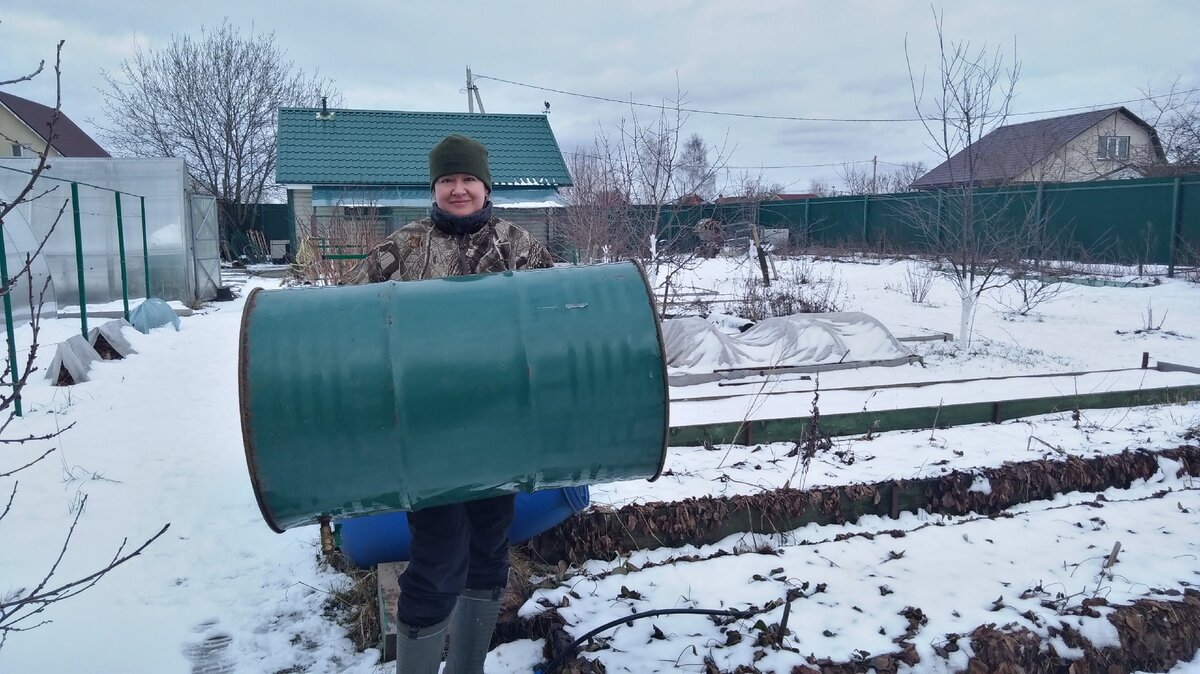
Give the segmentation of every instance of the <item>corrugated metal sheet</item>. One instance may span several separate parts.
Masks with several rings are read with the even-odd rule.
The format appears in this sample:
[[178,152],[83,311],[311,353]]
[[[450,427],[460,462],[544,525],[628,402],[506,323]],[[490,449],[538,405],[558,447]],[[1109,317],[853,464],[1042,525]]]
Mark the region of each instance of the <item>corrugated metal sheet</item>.
[[329,118],[321,118],[315,108],[284,108],[279,111],[277,182],[286,184],[428,186],[428,152],[439,140],[452,133],[461,133],[477,139],[488,147],[494,186],[533,187],[571,186],[570,176],[546,115],[524,115],[348,110],[330,110]]
[[[1042,215],[1045,219],[1048,236],[1063,241],[1074,254],[1094,261],[1134,263],[1170,264],[1174,248],[1176,264],[1193,264],[1200,248],[1200,175],[1181,176],[1177,193],[1173,177],[1069,183],[1043,183]],[[789,229],[792,245],[851,246],[880,250],[917,252],[927,247],[916,221],[939,212],[938,199],[944,199],[943,219],[953,217],[953,203],[962,198],[962,191],[949,190],[944,193],[924,192],[819,198],[761,204],[757,213],[759,225]],[[974,198],[979,220],[998,228],[1011,227],[1034,217],[1038,205],[1036,184],[977,189]],[[720,206],[708,205],[664,212],[660,221],[660,233],[692,228],[702,218],[714,217],[726,224],[747,219],[748,211],[731,212]],[[680,240],[684,247],[695,245],[689,240]],[[1172,231],[1177,239],[1172,247]]]

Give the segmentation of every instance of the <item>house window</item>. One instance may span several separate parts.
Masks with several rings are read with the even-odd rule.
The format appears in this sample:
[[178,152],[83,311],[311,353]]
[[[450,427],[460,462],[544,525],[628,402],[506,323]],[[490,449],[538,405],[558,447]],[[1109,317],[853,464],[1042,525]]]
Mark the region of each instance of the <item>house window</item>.
[[371,235],[380,237],[385,236],[393,229],[392,225],[392,207],[368,206],[348,206],[343,208],[343,217],[357,228],[365,228],[371,231]]
[[392,207],[366,206],[354,206],[352,207],[344,207],[343,212],[345,217],[358,220],[380,220],[391,216]]
[[1130,136],[1100,136],[1098,147],[1098,159],[1121,160],[1129,158],[1129,150]]
[[11,157],[19,157],[23,156],[23,145],[16,143],[11,143]]

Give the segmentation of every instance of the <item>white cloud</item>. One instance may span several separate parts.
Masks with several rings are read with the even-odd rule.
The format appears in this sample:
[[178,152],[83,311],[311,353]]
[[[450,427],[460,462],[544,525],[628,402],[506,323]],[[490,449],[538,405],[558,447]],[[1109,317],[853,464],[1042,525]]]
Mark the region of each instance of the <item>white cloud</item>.
[[[64,107],[82,125],[99,114],[100,69],[115,70],[137,45],[162,46],[175,34],[198,34],[201,26],[218,24],[226,17],[245,30],[271,32],[298,67],[335,79],[348,107],[429,110],[465,110],[465,66],[477,73],[547,88],[656,104],[682,90],[695,108],[766,115],[841,117],[908,117],[913,112],[903,45],[908,35],[914,67],[925,68],[935,64],[934,23],[927,4],[856,0],[835,4],[691,1],[576,3],[555,7],[531,0],[503,3],[462,0],[452,13],[437,5],[376,0],[344,0],[333,14],[326,3],[296,1],[285,12],[260,4],[219,0],[154,12],[141,0],[112,0],[100,8],[50,0],[28,10],[0,15],[0,64],[20,64],[38,57],[52,59],[56,39],[65,38]],[[1159,0],[1136,4],[1107,0],[1050,3],[1016,0],[1004,4],[952,4],[944,9],[947,37],[1010,50],[1014,39],[1023,67],[1016,109],[1041,110],[1136,98],[1147,83],[1161,88],[1182,72],[1187,87],[1200,86],[1192,31],[1200,22],[1200,6]],[[728,134],[737,165],[784,165],[839,162],[875,156],[891,161],[932,160],[917,124],[824,124],[692,114],[688,127],[714,143]],[[611,126],[631,113],[628,106],[487,80],[478,81],[488,112],[533,113],[551,102],[551,122],[564,149],[589,143],[599,125]],[[776,170],[767,177],[786,184],[818,174],[818,169]],[[14,94],[44,99],[53,93],[52,83],[42,82],[13,89]]]

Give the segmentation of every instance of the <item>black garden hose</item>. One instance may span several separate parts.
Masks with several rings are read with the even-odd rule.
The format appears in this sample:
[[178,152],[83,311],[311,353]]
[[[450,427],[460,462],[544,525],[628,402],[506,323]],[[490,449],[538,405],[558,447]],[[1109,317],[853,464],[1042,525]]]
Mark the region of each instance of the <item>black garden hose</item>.
[[639,619],[663,615],[676,614],[693,614],[730,617],[738,619],[743,619],[751,617],[756,614],[749,611],[742,611],[730,609],[722,610],[691,608],[679,608],[677,609],[662,609],[632,614],[608,622],[590,631],[577,639],[556,656],[543,668],[534,670],[534,674],[553,674],[562,664],[565,659],[575,652],[580,645],[594,636],[613,627]]

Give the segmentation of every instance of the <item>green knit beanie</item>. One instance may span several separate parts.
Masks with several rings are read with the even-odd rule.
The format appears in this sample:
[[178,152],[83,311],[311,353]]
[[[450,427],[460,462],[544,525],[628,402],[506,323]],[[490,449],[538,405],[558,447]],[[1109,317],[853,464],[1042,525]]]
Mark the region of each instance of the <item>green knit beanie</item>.
[[436,145],[429,153],[429,170],[431,187],[440,177],[454,173],[465,173],[475,176],[483,182],[490,194],[492,183],[488,163],[488,151],[482,143],[461,134],[451,134]]

